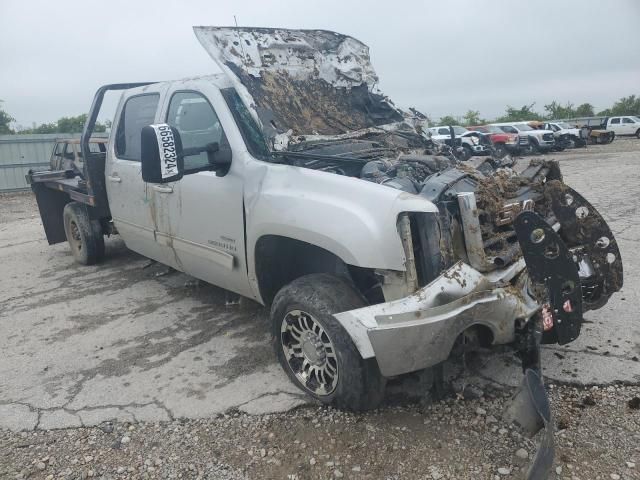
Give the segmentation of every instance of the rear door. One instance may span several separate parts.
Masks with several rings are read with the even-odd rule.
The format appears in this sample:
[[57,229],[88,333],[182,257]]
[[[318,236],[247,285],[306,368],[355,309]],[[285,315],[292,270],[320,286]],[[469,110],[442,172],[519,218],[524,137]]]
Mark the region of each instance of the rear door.
[[621,135],[623,134],[623,130],[622,121],[621,117],[613,117],[609,119],[609,127],[608,129],[612,131],[617,135]]
[[125,93],[116,114],[117,123],[111,136],[108,149],[108,160],[105,167],[107,190],[112,217],[115,225],[128,248],[148,257],[177,268],[175,257],[167,246],[156,241],[157,221],[157,202],[156,194],[163,195],[155,189],[167,188],[171,185],[151,185],[143,182],[141,172],[141,145],[140,138],[142,128],[157,122],[159,106],[167,87],[160,85],[151,85]]

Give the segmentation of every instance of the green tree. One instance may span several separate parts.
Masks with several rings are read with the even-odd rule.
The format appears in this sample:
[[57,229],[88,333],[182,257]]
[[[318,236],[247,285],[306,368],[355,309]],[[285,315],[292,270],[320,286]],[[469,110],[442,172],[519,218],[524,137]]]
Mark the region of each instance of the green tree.
[[594,107],[592,104],[588,103],[583,103],[576,108],[575,112],[575,116],[578,117],[588,117],[595,116],[594,111]]
[[635,95],[631,95],[627,97],[623,97],[613,104],[610,110],[610,115],[640,115],[640,98]]
[[0,134],[11,134],[15,132],[10,128],[10,123],[16,120],[8,114],[1,106],[2,102],[0,99]]
[[468,126],[472,126],[481,125],[488,122],[480,117],[480,111],[468,110],[463,117],[464,125]]
[[[55,122],[41,124],[30,129],[23,130],[19,132],[24,134],[31,133],[35,134],[42,133],[81,133],[87,118],[87,114],[83,114],[78,116],[68,117],[63,117]],[[111,125],[108,120],[108,124],[103,124],[99,122],[96,122],[94,132],[105,132],[107,127]]]
[[460,118],[449,115],[448,115],[441,117],[438,123],[440,125],[452,126],[461,124],[462,123],[460,119]]
[[576,111],[572,103],[568,102],[564,105],[562,105],[554,100],[549,104],[545,105],[544,108],[547,113],[547,118],[551,120],[558,119],[572,118],[572,117],[576,116]]
[[526,121],[536,120],[542,117],[541,115],[533,111],[533,109],[535,102],[529,105],[523,105],[521,108],[517,109],[509,105],[506,108],[506,114],[503,116],[496,119],[496,122],[503,122]]

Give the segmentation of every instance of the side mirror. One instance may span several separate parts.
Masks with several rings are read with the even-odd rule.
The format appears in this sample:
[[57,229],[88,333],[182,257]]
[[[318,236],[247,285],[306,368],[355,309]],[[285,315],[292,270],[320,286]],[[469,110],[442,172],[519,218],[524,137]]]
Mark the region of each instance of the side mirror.
[[232,158],[232,151],[228,144],[224,143],[213,142],[206,146],[206,150],[209,164],[213,167],[217,177],[220,177],[226,175],[230,169]]
[[180,136],[178,131],[167,124],[157,124],[144,127],[141,132],[141,157],[142,177],[145,182],[159,184],[172,182],[180,180],[183,176],[184,168],[184,161]]

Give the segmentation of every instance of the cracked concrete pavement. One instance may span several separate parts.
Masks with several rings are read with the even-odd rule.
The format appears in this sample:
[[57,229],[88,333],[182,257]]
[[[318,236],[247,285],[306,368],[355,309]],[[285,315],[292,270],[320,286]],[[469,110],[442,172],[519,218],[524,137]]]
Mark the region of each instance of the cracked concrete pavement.
[[[127,250],[119,238],[107,241],[107,260],[99,266],[85,267],[75,264],[66,244],[48,247],[33,199],[28,195],[0,196],[0,418],[0,427],[14,430],[59,428],[95,425],[109,420],[132,421],[161,421],[176,418],[204,418],[233,409],[255,414],[286,411],[309,401],[288,380],[275,361],[269,341],[267,311],[248,300],[240,306],[226,307],[224,292],[179,273],[165,274],[167,269]],[[625,287],[602,309],[588,314],[581,338],[566,347],[550,346],[544,349],[545,376],[560,383],[605,384],[620,382],[640,385],[640,324],[637,313],[640,263],[636,254],[640,231],[637,220],[640,201],[640,141],[620,140],[629,143],[629,151],[607,153],[606,146],[558,154],[567,182],[587,197],[608,220],[618,240],[625,267]],[[514,385],[520,382],[520,372],[510,353],[488,355],[476,375],[499,384]]]

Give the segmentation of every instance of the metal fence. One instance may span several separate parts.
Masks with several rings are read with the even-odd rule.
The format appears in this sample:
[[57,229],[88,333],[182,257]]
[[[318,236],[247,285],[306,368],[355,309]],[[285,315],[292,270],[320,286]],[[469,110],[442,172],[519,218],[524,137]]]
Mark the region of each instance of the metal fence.
[[79,138],[81,134],[34,134],[30,135],[0,135],[0,192],[10,192],[24,190],[29,188],[24,177],[30,169],[37,170],[45,169],[49,165],[49,161],[56,139],[63,138]]

